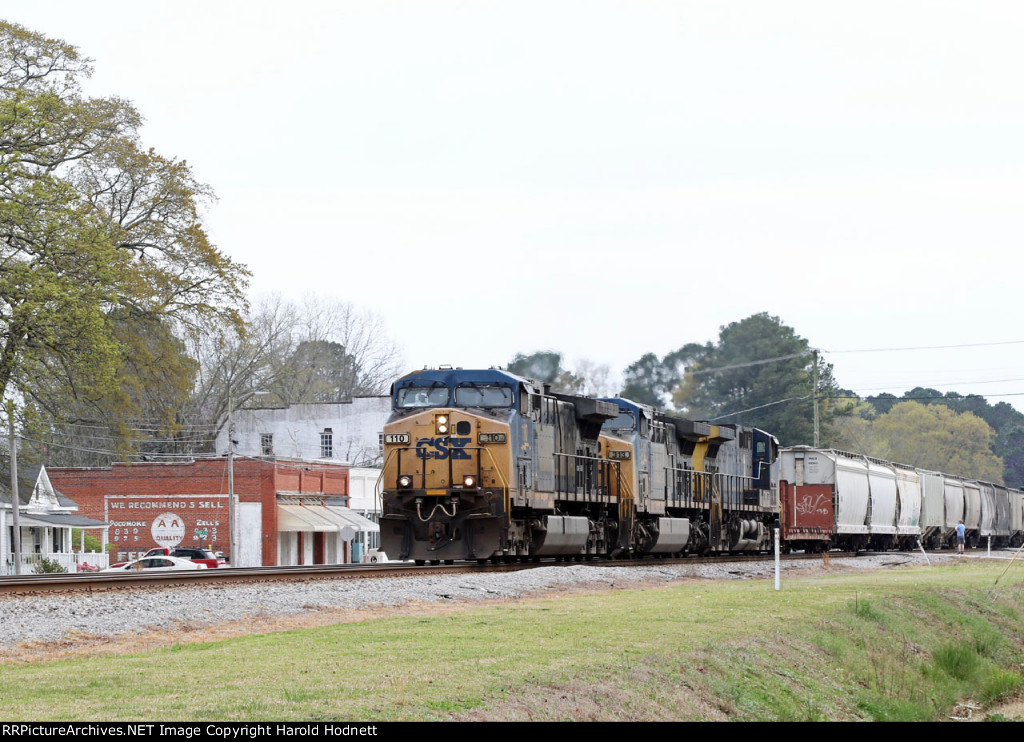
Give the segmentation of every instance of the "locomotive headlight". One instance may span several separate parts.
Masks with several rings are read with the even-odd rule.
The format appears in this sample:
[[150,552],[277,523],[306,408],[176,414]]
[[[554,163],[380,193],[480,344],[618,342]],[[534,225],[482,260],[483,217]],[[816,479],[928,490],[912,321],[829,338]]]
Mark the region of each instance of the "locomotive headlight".
[[442,414],[435,417],[435,427],[437,435],[446,435],[449,431],[449,420],[448,415]]
[[398,478],[398,486],[403,489],[411,487],[413,481],[412,476],[408,475],[403,475]]
[[463,477],[463,486],[467,488],[472,488],[476,487],[477,481],[475,476],[471,475],[467,475]]

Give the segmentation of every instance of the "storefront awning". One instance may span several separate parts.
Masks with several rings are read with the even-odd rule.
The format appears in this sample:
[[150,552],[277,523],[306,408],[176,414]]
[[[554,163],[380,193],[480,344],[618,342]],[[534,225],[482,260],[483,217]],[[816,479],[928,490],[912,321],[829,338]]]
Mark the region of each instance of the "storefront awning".
[[368,519],[356,512],[348,508],[328,506],[323,508],[330,513],[332,517],[339,518],[358,531],[369,532],[379,532],[380,528],[378,524]]
[[375,532],[379,531],[379,526],[366,518],[345,508],[328,506],[289,504],[278,503],[278,531],[287,531],[340,532],[346,525],[356,531]]

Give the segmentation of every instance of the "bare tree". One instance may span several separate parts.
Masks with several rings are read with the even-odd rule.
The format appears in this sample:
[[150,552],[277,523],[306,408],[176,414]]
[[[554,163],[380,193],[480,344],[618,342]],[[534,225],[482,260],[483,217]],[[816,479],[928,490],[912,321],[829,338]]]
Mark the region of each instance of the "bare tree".
[[193,337],[194,356],[199,364],[198,381],[182,428],[194,431],[188,438],[194,450],[211,450],[217,434],[226,422],[229,403],[236,410],[251,406],[287,406],[292,404],[347,401],[355,396],[384,394],[402,369],[400,350],[386,334],[381,319],[370,311],[360,310],[346,302],[306,296],[299,305],[276,296],[265,296],[257,302],[241,332],[198,334]]

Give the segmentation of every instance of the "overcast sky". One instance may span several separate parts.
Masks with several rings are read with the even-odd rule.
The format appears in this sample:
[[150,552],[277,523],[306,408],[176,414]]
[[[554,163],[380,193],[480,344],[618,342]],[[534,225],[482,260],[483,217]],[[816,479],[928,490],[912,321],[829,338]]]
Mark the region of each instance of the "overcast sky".
[[[864,394],[923,386],[986,395],[1024,409],[1021,242],[1024,222],[1024,2],[865,1],[529,2],[359,0],[264,2],[5,0],[0,17],[72,43],[96,62],[89,93],[130,98],[146,118],[142,139],[162,154],[186,159],[220,197],[208,212],[208,226],[219,248],[254,271],[252,289],[298,299],[305,292],[343,299],[381,314],[410,367],[505,365],[515,353],[551,348],[621,370],[643,354],[716,339],[720,326],[766,310],[826,351],[840,385]],[[837,352],[967,344],[991,345],[940,351]]]

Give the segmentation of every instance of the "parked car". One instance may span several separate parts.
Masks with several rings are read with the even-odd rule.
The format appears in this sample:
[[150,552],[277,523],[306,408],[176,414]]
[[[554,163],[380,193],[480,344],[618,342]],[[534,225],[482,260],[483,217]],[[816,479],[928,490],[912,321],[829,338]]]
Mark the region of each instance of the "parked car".
[[206,569],[207,565],[198,563],[185,559],[163,555],[146,556],[119,566],[115,566],[102,570],[102,572],[121,573],[127,573],[139,571],[162,571]]
[[163,555],[187,559],[197,563],[203,564],[209,568],[217,568],[220,564],[218,558],[210,551],[205,549],[193,547],[176,547],[172,548],[162,547],[156,547],[147,552],[144,557]]
[[363,557],[363,563],[371,564],[384,563],[389,561],[385,551],[378,549],[369,549]]

